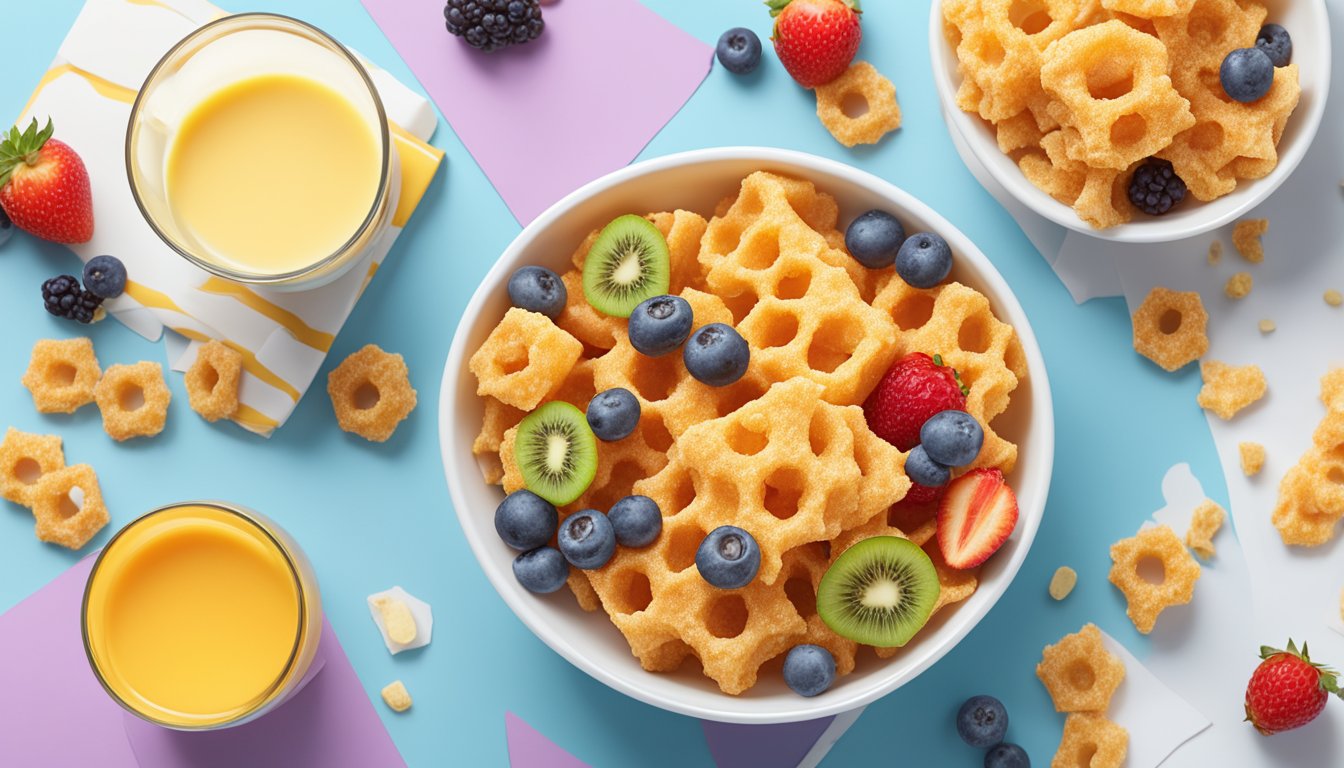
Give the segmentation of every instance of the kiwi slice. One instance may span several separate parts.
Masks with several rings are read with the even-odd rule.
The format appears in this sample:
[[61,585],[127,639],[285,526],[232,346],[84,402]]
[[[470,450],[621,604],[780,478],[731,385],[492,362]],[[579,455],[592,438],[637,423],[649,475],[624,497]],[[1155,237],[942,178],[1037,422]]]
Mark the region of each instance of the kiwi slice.
[[567,402],[555,401],[543,405],[525,417],[519,424],[515,442],[515,457],[527,489],[558,507],[571,503],[585,491],[594,479],[597,467],[597,443],[583,412]]
[[938,574],[929,556],[918,546],[909,540],[892,536],[876,536],[857,542],[841,554],[822,577],[817,592],[817,611],[825,623],[837,634],[862,644],[884,647],[902,647],[927,623],[940,592]]
[[670,267],[668,246],[661,232],[649,221],[638,215],[623,215],[610,222],[599,234],[587,254],[583,272],[583,285],[585,297],[589,304],[602,313],[617,317],[628,317],[638,304],[648,298],[668,293],[670,285]]

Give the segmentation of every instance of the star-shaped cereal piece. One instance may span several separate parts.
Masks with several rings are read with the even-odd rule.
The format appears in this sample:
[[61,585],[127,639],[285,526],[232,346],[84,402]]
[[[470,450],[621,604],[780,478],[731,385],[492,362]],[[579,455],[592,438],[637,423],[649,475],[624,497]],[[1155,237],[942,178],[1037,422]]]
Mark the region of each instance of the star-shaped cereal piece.
[[1088,624],[1078,632],[1064,637],[1058,643],[1046,647],[1036,670],[1037,675],[1045,686],[1058,712],[1104,712],[1125,675],[1124,664],[1104,647],[1100,630],[1094,624]]
[[[1108,578],[1125,595],[1128,605],[1127,614],[1140,632],[1146,634],[1152,631],[1159,614],[1168,607],[1190,603],[1201,571],[1200,566],[1171,528],[1165,524],[1144,529],[1135,536],[1116,542],[1110,549],[1113,564]],[[1162,567],[1161,581],[1153,584],[1138,572],[1140,561],[1154,559],[1160,562]]]

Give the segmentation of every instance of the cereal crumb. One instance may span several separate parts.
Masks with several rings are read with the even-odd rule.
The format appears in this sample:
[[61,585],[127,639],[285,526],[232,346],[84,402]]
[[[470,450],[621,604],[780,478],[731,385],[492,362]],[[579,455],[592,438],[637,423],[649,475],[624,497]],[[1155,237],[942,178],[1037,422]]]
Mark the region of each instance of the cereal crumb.
[[1208,349],[1207,318],[1199,293],[1193,292],[1177,292],[1157,285],[1149,293],[1132,318],[1135,350],[1168,371],[1174,371],[1202,356]]
[[1263,319],[1259,322],[1258,327],[1262,334],[1269,334],[1276,330],[1276,325],[1274,321],[1269,319]]
[[1245,476],[1250,477],[1259,473],[1264,465],[1266,453],[1263,444],[1247,441],[1239,443],[1240,462],[1242,470]]
[[410,384],[408,367],[401,355],[386,352],[374,344],[369,344],[348,357],[329,374],[327,390],[340,428],[373,442],[383,442],[390,438],[402,421],[407,418],[417,404],[417,392]]
[[[1051,765],[1060,767],[1069,766],[1086,766],[1090,768],[1118,768],[1125,763],[1129,738],[1127,730],[1099,714],[1071,714],[1066,719],[1062,739]],[[1085,760],[1078,755],[1090,755]]]
[[[815,89],[818,117],[826,129],[844,146],[852,147],[858,144],[875,144],[886,134],[899,128],[901,124],[901,114],[894,85],[868,62],[856,61],[836,79]],[[866,111],[856,116],[850,116],[845,109],[846,101],[859,98],[866,106]]]
[[1208,248],[1207,261],[1209,265],[1216,265],[1220,263],[1223,252],[1223,245],[1221,241],[1216,240],[1211,242]]
[[1057,643],[1046,647],[1036,670],[1037,675],[1047,689],[1058,712],[1105,712],[1116,690],[1125,677],[1125,668],[1122,662],[1104,647],[1100,630],[1094,624],[1087,624],[1078,632],[1066,636]]
[[1214,360],[1205,360],[1200,365],[1203,386],[1197,396],[1197,401],[1200,407],[1211,411],[1224,420],[1230,419],[1243,409],[1262,398],[1268,387],[1263,373],[1257,365],[1233,366]]
[[411,708],[413,702],[409,693],[402,681],[396,680],[382,689],[381,696],[388,707],[399,713],[404,712]]
[[1055,601],[1060,601],[1066,598],[1072,591],[1076,585],[1077,579],[1077,572],[1069,566],[1061,566],[1055,572],[1049,584],[1049,594]]
[[1267,219],[1245,219],[1237,222],[1234,227],[1232,237],[1234,248],[1250,263],[1261,263],[1264,258],[1263,246],[1260,237],[1268,231],[1269,223]]
[[1241,299],[1250,294],[1253,284],[1253,280],[1251,276],[1248,272],[1238,272],[1231,276],[1228,280],[1225,286],[1225,293],[1229,298],[1236,299]]
[[[1142,530],[1136,536],[1121,540],[1112,545],[1110,552],[1113,563],[1108,579],[1125,595],[1127,602],[1127,614],[1138,630],[1145,635],[1151,632],[1160,613],[1168,607],[1189,604],[1202,569],[1169,525],[1159,525]],[[1140,561],[1155,559],[1162,563],[1164,578],[1159,584],[1150,582],[1138,572]]]
[[415,621],[409,607],[404,601],[391,597],[379,597],[373,601],[382,616],[384,627],[389,638],[394,642],[401,645],[409,644],[415,640],[417,633]]
[[1200,557],[1206,560],[1211,559],[1216,553],[1212,540],[1224,522],[1226,515],[1225,511],[1216,503],[1211,500],[1206,499],[1193,510],[1190,526],[1186,535],[1186,545]]
[[1338,307],[1344,304],[1344,296],[1337,289],[1329,289],[1324,292],[1323,298],[1326,304],[1333,307]]

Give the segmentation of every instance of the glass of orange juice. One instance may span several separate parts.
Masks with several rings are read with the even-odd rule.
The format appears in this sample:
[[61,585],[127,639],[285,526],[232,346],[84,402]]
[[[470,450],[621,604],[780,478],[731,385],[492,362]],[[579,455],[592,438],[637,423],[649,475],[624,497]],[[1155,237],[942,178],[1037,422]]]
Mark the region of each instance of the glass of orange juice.
[[188,502],[160,508],[130,523],[110,540],[93,566],[85,591],[82,614],[83,643],[93,672],[107,692],[124,708],[147,721],[178,730],[213,730],[248,722],[276,708],[303,687],[313,662],[321,633],[322,612],[317,580],[302,550],[279,526],[256,512],[221,502]]
[[353,54],[319,29],[283,15],[250,13],[227,16],[199,28],[174,46],[150,72],[132,108],[126,139],[126,162],[132,193],[146,220],[163,241],[195,265],[228,280],[290,290],[312,288],[335,279],[361,261],[370,244],[389,228],[396,201],[398,166],[383,105],[367,71]]

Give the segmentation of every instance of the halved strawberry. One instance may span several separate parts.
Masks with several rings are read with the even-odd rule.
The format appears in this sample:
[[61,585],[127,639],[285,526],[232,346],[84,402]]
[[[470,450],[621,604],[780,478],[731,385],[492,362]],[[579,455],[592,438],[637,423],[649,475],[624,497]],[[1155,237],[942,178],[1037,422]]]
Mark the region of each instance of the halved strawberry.
[[940,549],[947,564],[956,569],[968,569],[980,565],[999,549],[1014,529],[1018,516],[1018,508],[1015,495],[998,469],[981,468],[969,472],[954,480],[947,488],[937,513],[937,537]]

